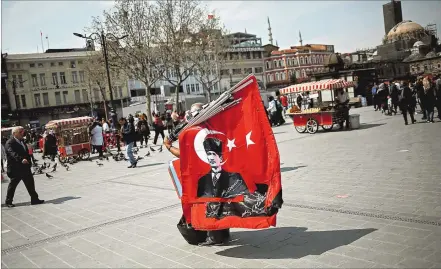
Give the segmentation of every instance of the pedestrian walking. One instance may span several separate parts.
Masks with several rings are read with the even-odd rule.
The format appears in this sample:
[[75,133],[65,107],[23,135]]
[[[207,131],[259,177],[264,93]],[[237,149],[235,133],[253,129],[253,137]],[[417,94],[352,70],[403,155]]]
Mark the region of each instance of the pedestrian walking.
[[416,99],[413,96],[412,91],[409,87],[407,82],[403,82],[403,89],[402,89],[400,101],[399,100],[400,109],[402,112],[405,123],[405,125],[408,125],[408,121],[407,114],[409,114],[413,125],[416,121],[414,118]]
[[148,144],[148,139],[150,136],[150,131],[147,120],[147,116],[144,114],[143,113],[140,117],[140,119],[138,122],[138,127],[140,139],[140,146],[142,149],[143,145],[144,140],[146,149]]
[[44,203],[44,200],[40,200],[36,191],[35,190],[35,184],[31,169],[31,159],[28,153],[28,149],[23,140],[25,133],[24,127],[18,126],[12,129],[12,137],[5,144],[5,149],[7,161],[7,174],[10,179],[10,182],[8,186],[5,203],[7,207],[14,207],[13,200],[15,193],[15,191],[20,181],[23,181],[28,192],[31,198],[31,204],[35,205]]
[[436,104],[438,116],[438,117],[441,121],[441,75],[439,75],[438,74],[437,79],[435,82],[435,93],[437,101]]
[[160,134],[163,140],[164,140],[165,137],[164,132],[164,128],[165,130],[164,124],[162,120],[159,115],[160,114],[155,114],[154,119],[153,126],[155,133],[153,144],[156,145],[159,136]]
[[377,103],[377,85],[375,82],[371,90],[372,95],[372,99],[375,112],[376,111],[378,110]]
[[425,79],[424,77],[423,84],[424,92],[422,96],[422,98],[424,105],[426,113],[427,118],[427,122],[434,122],[434,110],[436,103],[436,98],[434,89],[433,85],[430,80],[426,77]]
[[134,157],[133,153],[134,139],[135,141],[133,126],[124,118],[120,118],[119,122],[121,126],[121,131],[123,138],[124,141],[126,145],[126,153],[127,157],[129,160],[129,164],[128,168],[135,168],[137,164],[137,162]]

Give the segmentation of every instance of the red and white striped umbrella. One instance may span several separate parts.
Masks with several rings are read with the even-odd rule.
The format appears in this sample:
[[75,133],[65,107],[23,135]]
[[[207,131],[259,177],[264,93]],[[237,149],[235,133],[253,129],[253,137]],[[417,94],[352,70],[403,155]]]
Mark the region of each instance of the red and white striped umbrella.
[[329,90],[341,88],[353,87],[355,82],[351,81],[347,81],[340,79],[326,79],[328,80],[324,80],[298,84],[287,87],[280,90],[280,94],[284,94],[302,92],[312,91]]
[[56,120],[51,121],[46,124],[46,128],[60,127],[70,125],[82,123],[88,123],[93,121],[93,118],[88,116],[84,116],[86,117],[79,117],[66,119]]

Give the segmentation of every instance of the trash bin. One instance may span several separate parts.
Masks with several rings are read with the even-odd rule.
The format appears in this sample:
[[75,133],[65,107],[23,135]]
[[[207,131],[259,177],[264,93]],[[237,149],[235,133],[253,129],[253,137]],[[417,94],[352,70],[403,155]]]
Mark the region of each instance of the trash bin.
[[349,115],[349,118],[351,129],[356,129],[360,128],[360,115],[358,114],[351,114],[353,115]]

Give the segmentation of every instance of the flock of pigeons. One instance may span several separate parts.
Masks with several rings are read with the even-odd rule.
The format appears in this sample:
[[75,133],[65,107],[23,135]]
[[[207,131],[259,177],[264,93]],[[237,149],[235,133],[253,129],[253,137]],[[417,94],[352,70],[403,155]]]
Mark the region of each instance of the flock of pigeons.
[[[56,163],[51,167],[51,163],[44,162],[40,167],[38,164],[34,165],[34,171],[31,173],[34,175],[45,174],[46,177],[50,179],[54,177],[49,173],[53,173],[57,171],[57,167],[58,163]],[[121,152],[114,154],[108,149],[106,151],[111,157],[115,161],[128,161],[123,152]],[[72,165],[78,162],[77,158],[68,157],[67,163],[64,163],[60,162],[60,165],[64,167],[68,172],[70,168],[68,164]],[[140,160],[146,157],[150,156],[150,151],[142,157],[136,155],[140,149],[136,148],[133,148],[133,152],[135,155],[136,161]],[[105,156],[96,162],[97,166],[102,167],[105,163],[99,162],[105,160],[109,161],[109,156]],[[161,144],[158,150],[159,152],[163,152],[163,148]],[[150,149],[153,153],[157,150],[150,146]],[[53,169],[48,172],[47,173],[47,169],[49,169],[52,168]],[[93,162],[93,160],[89,159],[90,162]]]

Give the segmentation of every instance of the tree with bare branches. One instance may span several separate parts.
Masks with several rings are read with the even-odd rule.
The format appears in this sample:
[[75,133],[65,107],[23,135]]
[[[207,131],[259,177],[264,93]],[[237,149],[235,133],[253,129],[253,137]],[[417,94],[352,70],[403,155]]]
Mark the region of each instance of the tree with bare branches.
[[219,83],[222,78],[222,74],[221,71],[225,65],[227,58],[226,51],[229,46],[229,41],[226,37],[226,29],[222,26],[220,18],[219,18],[213,14],[208,16],[201,26],[198,34],[194,36],[193,45],[194,43],[191,61],[194,66],[194,75],[197,81],[202,84],[203,90],[208,102],[211,102],[211,96],[214,86]]
[[108,90],[106,87],[107,76],[104,61],[103,55],[99,52],[95,51],[88,52],[87,60],[85,61],[84,70],[88,86],[89,93],[91,104],[99,102],[99,100],[94,100],[96,99],[94,93],[95,89],[99,91],[103,100],[106,120],[107,120],[108,116],[107,109],[107,98]]
[[157,7],[149,1],[125,0],[117,0],[112,10],[104,11],[102,22],[98,17],[94,19],[94,29],[104,28],[106,32],[116,36],[127,36],[119,41],[113,41],[109,38],[107,43],[107,47],[109,59],[109,65],[113,68],[120,70],[126,74],[129,78],[138,80],[144,83],[146,87],[146,107],[148,122],[152,123],[151,104],[151,97],[150,90],[155,83],[161,76],[162,72],[162,68],[159,61],[157,43],[154,38],[156,37],[155,32],[158,26]]
[[175,100],[177,110],[180,110],[179,105],[179,90],[182,84],[188,77],[194,69],[195,65],[191,58],[194,58],[192,54],[198,44],[192,43],[195,34],[199,33],[200,29],[203,24],[203,17],[207,15],[199,0],[159,0],[156,1],[158,26],[156,33],[156,38],[162,65],[166,71],[162,73],[164,79],[174,86],[175,90]]

